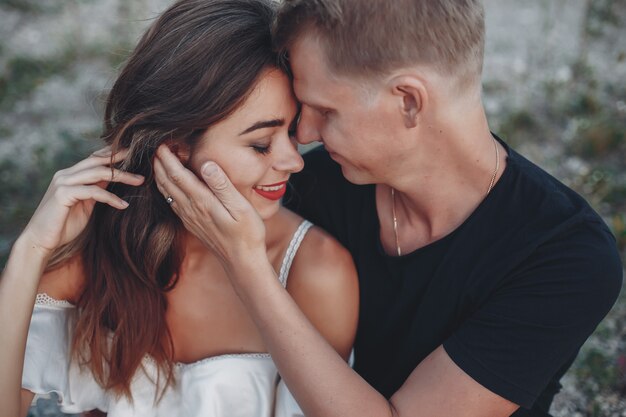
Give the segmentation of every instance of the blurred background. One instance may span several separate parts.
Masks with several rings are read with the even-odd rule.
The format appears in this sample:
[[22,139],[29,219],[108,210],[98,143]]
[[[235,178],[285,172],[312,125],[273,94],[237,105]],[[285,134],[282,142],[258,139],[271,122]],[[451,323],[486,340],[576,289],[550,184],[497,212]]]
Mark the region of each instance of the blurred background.
[[[484,100],[493,130],[519,151],[586,197],[614,231],[624,260],[626,248],[626,0],[486,0],[487,38],[484,77]],[[172,1],[166,0],[0,0],[0,265],[4,265],[13,240],[30,217],[55,171],[72,164],[98,147],[104,97],[122,63],[143,30]],[[554,402],[552,413],[556,416],[604,416],[626,417],[626,296],[623,291],[618,303],[585,345],[573,367],[563,380],[563,389]],[[60,416],[53,399],[40,401],[31,411],[31,416]]]

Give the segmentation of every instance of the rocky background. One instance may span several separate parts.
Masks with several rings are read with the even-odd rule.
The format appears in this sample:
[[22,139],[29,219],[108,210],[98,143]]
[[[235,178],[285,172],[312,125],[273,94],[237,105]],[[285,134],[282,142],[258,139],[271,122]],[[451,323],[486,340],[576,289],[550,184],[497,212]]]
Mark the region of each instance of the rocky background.
[[[487,40],[484,82],[484,99],[493,130],[524,154],[585,196],[611,226],[624,256],[626,242],[626,0],[486,0]],[[171,2],[167,0],[0,0],[0,265],[4,264],[12,241],[30,217],[54,172],[75,162],[98,146],[104,95],[143,28]],[[575,364],[563,380],[564,390],[556,399],[552,411],[555,416],[626,416],[626,297],[623,293],[616,306],[583,348]],[[60,416],[53,400],[41,400],[31,411],[30,416]]]

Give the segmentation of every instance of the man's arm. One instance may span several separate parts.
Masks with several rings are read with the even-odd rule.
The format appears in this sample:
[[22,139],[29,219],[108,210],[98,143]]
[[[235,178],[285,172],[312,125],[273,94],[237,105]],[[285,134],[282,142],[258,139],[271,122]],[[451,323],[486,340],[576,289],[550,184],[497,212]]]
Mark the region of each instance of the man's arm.
[[276,281],[270,264],[260,256],[237,264],[233,270],[231,277],[239,295],[245,303],[258,327],[282,377],[307,416],[312,417],[353,416],[392,417],[461,416],[508,416],[516,410],[518,406],[484,388],[465,373],[453,362],[441,346],[426,358],[411,374],[403,386],[388,401],[350,368],[309,322],[289,296]]
[[264,244],[264,230],[260,219],[252,206],[238,193],[220,168],[215,163],[206,163],[201,170],[204,180],[209,188],[182,166],[178,160],[167,148],[162,146],[157,153],[155,168],[158,186],[162,193],[175,196],[174,210],[182,219],[188,230],[192,231],[220,257],[235,289],[251,314],[280,373],[292,393],[307,416],[331,417],[335,416],[410,417],[459,415],[466,416],[508,416],[518,407],[484,388],[456,367],[441,347],[436,350],[414,370],[405,384],[389,401],[352,370],[311,324],[276,278],[274,270],[268,260]]

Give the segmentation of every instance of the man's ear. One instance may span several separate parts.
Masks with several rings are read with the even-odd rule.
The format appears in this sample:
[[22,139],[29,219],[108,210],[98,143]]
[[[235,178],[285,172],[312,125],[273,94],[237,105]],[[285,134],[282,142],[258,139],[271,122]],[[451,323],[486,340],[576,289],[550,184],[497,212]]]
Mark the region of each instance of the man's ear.
[[405,75],[394,76],[390,81],[390,85],[393,95],[400,99],[399,111],[400,111],[406,128],[413,128],[417,126],[420,113],[423,109],[427,102],[428,96],[426,86],[422,79],[414,75]]

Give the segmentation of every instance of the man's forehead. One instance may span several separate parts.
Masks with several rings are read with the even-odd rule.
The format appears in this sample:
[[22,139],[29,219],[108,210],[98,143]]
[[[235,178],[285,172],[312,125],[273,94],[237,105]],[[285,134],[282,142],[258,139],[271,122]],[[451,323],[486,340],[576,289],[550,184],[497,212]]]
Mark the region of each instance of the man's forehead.
[[[317,36],[307,34],[303,34],[296,39],[289,48],[289,52],[290,62],[293,67],[301,72],[305,72],[307,70],[323,69],[327,70],[328,68],[325,50]],[[303,68],[305,71],[301,71]]]

